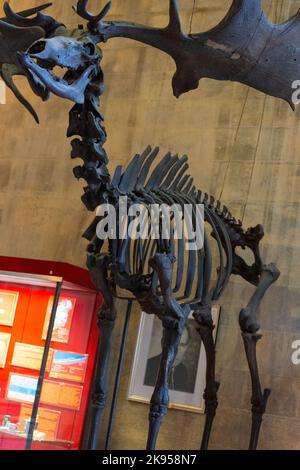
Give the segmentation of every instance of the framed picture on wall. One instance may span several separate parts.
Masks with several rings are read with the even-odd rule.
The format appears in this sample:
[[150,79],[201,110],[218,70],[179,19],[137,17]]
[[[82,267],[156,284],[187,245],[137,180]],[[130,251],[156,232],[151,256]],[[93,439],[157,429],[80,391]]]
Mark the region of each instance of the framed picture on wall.
[[[191,313],[187,321],[186,327],[183,333],[179,347],[177,357],[172,371],[169,385],[170,393],[170,403],[169,408],[178,409],[200,413],[204,413],[204,404],[203,395],[205,387],[206,357],[204,346],[196,329],[196,323]],[[145,403],[149,403],[153,392],[159,367],[161,356],[161,342],[163,330],[160,320],[153,315],[148,315],[143,312],[141,319],[131,375],[128,397],[129,400]],[[221,308],[215,304],[212,309],[212,313],[215,326],[214,335],[216,339]]]
[[38,377],[33,376],[29,376],[22,374],[10,372],[8,382],[6,393],[6,400],[14,401],[24,403],[29,403],[33,405],[36,393],[38,381]]
[[51,369],[49,375],[52,378],[84,383],[87,368],[88,360],[88,354],[83,354],[71,352],[54,350],[54,353],[51,365]]
[[19,292],[15,291],[0,290],[0,325],[7,326],[12,326],[14,322],[15,313],[19,295]]
[[11,337],[11,334],[2,332],[0,332],[0,368],[5,368],[6,363],[6,359],[9,346]]
[[[52,337],[52,341],[68,344],[69,340],[70,332],[72,323],[73,315],[75,307],[76,299],[71,297],[61,296],[58,303],[55,320]],[[54,300],[54,296],[50,296],[49,298],[43,329],[42,335],[42,339],[45,340],[46,339],[53,305]]]

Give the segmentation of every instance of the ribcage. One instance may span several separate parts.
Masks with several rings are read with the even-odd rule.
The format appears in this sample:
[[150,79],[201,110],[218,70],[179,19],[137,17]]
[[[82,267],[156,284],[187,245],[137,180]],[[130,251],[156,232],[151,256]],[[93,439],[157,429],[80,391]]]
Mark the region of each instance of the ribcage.
[[[149,232],[142,238],[134,239],[127,237],[122,240],[118,238],[109,241],[109,249],[112,256],[112,264],[118,264],[118,271],[134,280],[143,277],[151,277],[152,286],[159,294],[159,284],[149,264],[149,260],[159,251],[169,252],[174,255],[173,282],[173,291],[176,298],[181,304],[199,302],[208,295],[213,300],[217,300],[227,284],[232,271],[233,255],[232,241],[230,236],[234,230],[241,230],[241,223],[232,218],[226,207],[221,208],[221,203],[196,190],[192,178],[186,173],[189,167],[187,156],[180,157],[167,154],[155,165],[160,149],[147,147],[141,155],[136,155],[130,162],[124,172],[121,166],[116,168],[111,184],[116,198],[114,204],[118,222],[120,209],[119,198],[126,198],[128,211],[138,204],[144,208],[143,216],[139,220],[150,219],[150,211],[153,205],[173,209],[168,234],[163,233],[161,219],[156,221],[161,229],[156,229],[156,239],[150,236],[153,229],[153,220],[148,224]],[[205,224],[203,243],[198,249],[187,249],[187,243],[191,243],[186,226],[196,233],[196,221],[200,214],[198,205],[202,204]],[[102,218],[98,216],[83,236],[90,240],[94,251],[101,251],[104,243],[96,237],[96,226]],[[183,237],[178,237],[179,226],[183,215],[184,222],[181,226]],[[184,208],[187,204],[191,209],[187,218]],[[129,293],[119,292],[120,297],[127,297]],[[133,224],[134,217],[128,219]]]

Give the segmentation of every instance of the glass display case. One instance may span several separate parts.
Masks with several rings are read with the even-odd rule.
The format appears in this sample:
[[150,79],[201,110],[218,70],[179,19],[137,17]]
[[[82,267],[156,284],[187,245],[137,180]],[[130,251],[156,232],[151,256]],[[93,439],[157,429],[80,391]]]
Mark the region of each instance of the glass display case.
[[71,282],[61,276],[13,273],[8,271],[0,271],[0,450],[21,450],[25,449],[40,450],[76,450],[81,448],[85,418],[93,372],[98,339],[98,333],[96,323],[96,313],[100,300],[96,292],[92,287]]

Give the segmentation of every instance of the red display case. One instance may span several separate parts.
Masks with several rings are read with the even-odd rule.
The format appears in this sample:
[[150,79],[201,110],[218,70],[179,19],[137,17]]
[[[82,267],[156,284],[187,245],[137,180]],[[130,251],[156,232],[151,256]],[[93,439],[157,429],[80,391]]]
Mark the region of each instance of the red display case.
[[[84,425],[93,373],[98,340],[98,330],[96,324],[96,316],[101,300],[91,282],[87,271],[67,264],[0,257],[0,450],[15,449],[76,450],[81,448]],[[45,371],[42,365],[44,359]]]

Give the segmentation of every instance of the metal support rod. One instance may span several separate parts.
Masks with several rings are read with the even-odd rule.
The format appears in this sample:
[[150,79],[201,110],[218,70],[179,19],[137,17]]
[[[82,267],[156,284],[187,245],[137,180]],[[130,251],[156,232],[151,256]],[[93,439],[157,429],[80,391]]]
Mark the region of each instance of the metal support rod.
[[107,432],[105,446],[105,450],[109,450],[112,435],[114,418],[115,417],[116,405],[119,391],[121,376],[124,360],[126,346],[126,342],[128,334],[130,318],[131,314],[133,301],[128,299],[127,309],[124,323],[122,336],[119,355],[118,364],[115,379],[113,394],[110,412]]
[[55,321],[57,308],[61,292],[63,282],[62,280],[57,283],[54,299],[47,334],[40,372],[37,384],[37,387],[34,401],[32,411],[30,423],[25,449],[27,450],[31,450],[33,439],[33,435],[35,427],[41,395],[42,388],[45,374],[49,351],[50,348]]

